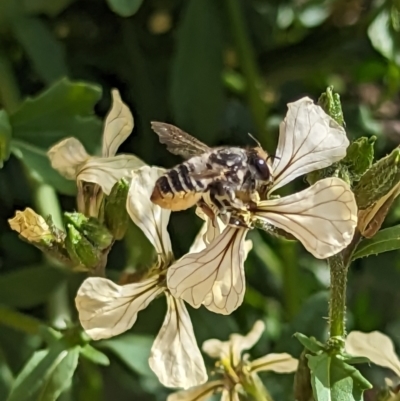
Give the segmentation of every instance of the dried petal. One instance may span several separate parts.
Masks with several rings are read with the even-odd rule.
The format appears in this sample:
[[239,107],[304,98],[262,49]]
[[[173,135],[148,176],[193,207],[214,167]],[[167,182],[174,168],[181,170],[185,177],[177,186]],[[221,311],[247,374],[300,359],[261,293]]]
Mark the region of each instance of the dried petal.
[[264,330],[265,326],[261,320],[255,322],[254,326],[248,334],[244,336],[235,333],[231,335],[229,341],[222,341],[215,339],[211,339],[204,342],[202,347],[203,351],[209,355],[210,357],[222,360],[225,359],[229,359],[234,367],[238,365],[241,359],[242,352],[251,348],[258,342]]
[[145,166],[133,172],[132,180],[127,199],[127,210],[134,223],[139,227],[154,246],[160,258],[166,260],[172,252],[172,247],[167,228],[171,211],[160,207],[150,201],[150,197],[157,179],[164,173],[163,169],[153,167]]
[[162,327],[153,344],[149,361],[150,368],[154,371],[162,384],[167,387],[180,387],[185,389],[202,384],[207,381],[208,377],[202,356],[196,342],[190,317],[183,301],[175,298],[166,292],[168,309]]
[[39,215],[30,208],[27,208],[23,211],[16,211],[16,214],[14,218],[8,220],[9,223],[12,230],[16,231],[24,238],[30,242],[52,241],[53,235],[48,225],[42,216]]
[[224,386],[224,382],[220,380],[218,381],[213,381],[194,388],[188,390],[180,391],[173,393],[168,396],[167,401],[204,401],[208,400],[211,396],[217,392],[221,392]]
[[85,149],[79,140],[75,138],[66,138],[49,149],[47,153],[53,168],[66,178],[70,180],[75,180],[77,176],[79,167],[88,160],[90,156],[87,153]]
[[126,104],[122,102],[119,92],[116,88],[111,91],[113,101],[112,102],[112,107],[106,118],[105,123],[103,137],[103,146],[102,153],[103,157],[111,157],[115,155],[119,147],[131,133],[134,126],[134,122],[132,114]]
[[297,238],[303,244],[305,248],[317,258],[324,259],[337,253],[343,249],[351,242],[357,222],[357,208],[353,194],[348,184],[337,178],[327,178],[298,193],[278,199],[262,201],[257,205],[256,217],[284,230]]
[[393,342],[389,337],[378,331],[374,331],[369,333],[365,333],[358,331],[353,331],[346,337],[345,348],[348,353],[355,356],[360,356],[368,358],[373,363],[377,365],[391,369],[400,378],[400,360],[395,352]]
[[77,170],[77,180],[98,184],[106,195],[109,195],[115,183],[124,178],[130,178],[132,170],[142,167],[145,163],[135,156],[122,154],[117,156],[104,158],[92,157]]
[[287,373],[296,372],[298,365],[298,360],[294,358],[289,354],[285,353],[272,353],[266,355],[251,362],[250,366],[251,372],[269,371],[273,371],[277,373]]
[[244,241],[248,230],[228,227],[202,251],[198,253],[186,255],[169,267],[167,274],[167,284],[173,296],[183,299],[197,309],[203,303],[209,309],[217,313],[229,314],[241,305],[245,293],[244,262],[245,257],[244,248]]
[[137,318],[137,313],[146,308],[153,299],[165,290],[158,286],[158,277],[152,277],[142,282],[120,286],[107,279],[98,277],[91,277],[84,281],[78,291],[75,301],[77,309],[79,313],[79,319],[87,334],[94,340],[98,340],[112,337],[122,333],[132,327]]
[[324,168],[345,157],[347,148],[349,144],[346,134],[343,128],[324,112],[320,106],[315,105],[310,98],[305,97],[297,101],[288,104],[288,112],[280,127],[279,141],[272,169],[272,174],[274,178],[274,182],[272,190],[279,188],[301,175],[307,174],[312,171]]

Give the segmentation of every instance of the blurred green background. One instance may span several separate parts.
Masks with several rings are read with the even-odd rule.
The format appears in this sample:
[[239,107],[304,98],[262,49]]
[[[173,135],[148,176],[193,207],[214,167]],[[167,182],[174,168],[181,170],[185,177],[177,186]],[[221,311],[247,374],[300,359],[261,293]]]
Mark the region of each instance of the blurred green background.
[[[169,167],[181,161],[163,147],[150,129],[150,121],[155,120],[173,123],[210,145],[250,145],[249,131],[273,154],[278,136],[278,126],[286,112],[286,104],[306,95],[316,100],[329,84],[340,92],[349,138],[377,135],[376,156],[382,157],[400,143],[400,1],[321,0],[75,0],[0,0],[0,110],[0,134],[2,155],[11,154],[0,171],[0,303],[4,306],[39,319],[48,325],[62,328],[66,320],[77,321],[72,298],[85,275],[71,273],[53,265],[36,249],[20,240],[8,227],[7,219],[28,205],[46,216],[57,208],[57,199],[64,211],[75,209],[75,186],[50,169],[45,153],[52,144],[65,137],[77,136],[91,152],[99,151],[101,136],[101,122],[110,105],[110,88],[118,88],[124,101],[130,106],[135,119],[135,129],[119,151],[135,153],[149,164]],[[317,261],[298,244],[279,240],[255,231],[251,233],[254,247],[246,262],[247,291],[243,305],[231,316],[216,315],[204,309],[190,310],[199,345],[208,338],[226,339],[231,332],[247,332],[257,318],[266,321],[266,332],[252,352],[257,357],[271,351],[300,355],[301,347],[291,335],[297,331],[325,340],[327,325],[329,271],[324,261]],[[111,364],[105,368],[81,357],[69,389],[59,399],[65,401],[164,400],[169,391],[160,385],[147,364],[148,352],[165,314],[165,302],[163,297],[141,313],[133,329],[117,338],[92,344],[110,358]],[[348,294],[348,328],[366,331],[377,329],[389,334],[400,348],[400,266],[399,251],[356,260],[350,271]],[[0,400],[5,400],[14,379],[35,351],[46,346],[41,335],[12,329],[0,318]],[[108,273],[115,276],[127,266],[139,269],[149,266],[149,245],[133,227],[125,240],[116,244],[109,258]],[[186,252],[201,223],[192,210],[172,215],[170,230],[176,257]],[[276,400],[291,400],[293,376],[262,376]],[[388,372],[381,369],[364,367],[363,374],[379,388]],[[400,208],[394,206],[384,226],[400,223]],[[300,178],[288,190],[293,191],[306,187]],[[364,397],[371,400],[376,390],[370,390]]]

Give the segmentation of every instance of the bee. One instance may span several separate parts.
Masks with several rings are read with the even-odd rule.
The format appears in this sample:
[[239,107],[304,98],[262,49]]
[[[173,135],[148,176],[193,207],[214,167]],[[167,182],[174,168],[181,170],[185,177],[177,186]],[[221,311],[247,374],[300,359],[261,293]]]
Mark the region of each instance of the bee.
[[187,160],[170,169],[156,181],[151,197],[151,201],[163,208],[178,211],[187,209],[198,204],[210,218],[216,214],[225,215],[235,209],[246,210],[248,202],[255,202],[258,198],[257,187],[262,184],[267,185],[271,183],[272,177],[269,162],[270,156],[265,152],[257,141],[258,146],[250,148],[232,147],[227,146],[211,148],[187,133],[172,125],[159,122],[152,122],[151,127],[158,135],[161,143],[166,145],[171,153],[182,156]]

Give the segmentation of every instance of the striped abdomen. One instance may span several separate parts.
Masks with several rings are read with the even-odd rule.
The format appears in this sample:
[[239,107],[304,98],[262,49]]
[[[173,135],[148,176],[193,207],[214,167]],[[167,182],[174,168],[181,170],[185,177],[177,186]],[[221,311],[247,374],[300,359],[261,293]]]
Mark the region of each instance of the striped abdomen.
[[174,211],[185,210],[195,205],[200,199],[203,193],[206,188],[207,184],[202,181],[193,179],[190,175],[190,172],[193,171],[193,165],[189,162],[185,162],[168,171],[156,181],[155,187],[151,196],[151,201],[161,207]]

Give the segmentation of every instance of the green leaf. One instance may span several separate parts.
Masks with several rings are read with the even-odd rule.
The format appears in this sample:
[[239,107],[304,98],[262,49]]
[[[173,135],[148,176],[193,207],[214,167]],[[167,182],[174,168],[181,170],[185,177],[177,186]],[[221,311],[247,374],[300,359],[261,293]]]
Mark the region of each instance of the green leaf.
[[95,85],[83,82],[72,82],[67,79],[62,79],[37,96],[25,99],[18,110],[10,116],[10,120],[14,138],[25,141],[46,150],[57,142],[67,137],[72,136],[78,138],[89,152],[94,152],[100,144],[101,138],[101,122],[94,114],[94,107],[101,96],[101,89]]
[[373,255],[394,250],[400,249],[400,225],[381,230],[370,239],[363,239],[359,244],[352,258],[354,260],[361,258],[366,257]]
[[45,14],[49,16],[53,17],[57,15],[65,9],[68,5],[75,0],[30,0],[23,3],[24,8],[27,13],[38,14]]
[[372,385],[363,377],[359,371],[334,355],[329,355],[325,353],[315,356],[307,355],[308,363],[311,373],[311,381],[313,389],[314,397],[316,401],[363,401],[362,393],[366,390],[372,388]]
[[95,348],[89,344],[86,344],[80,351],[82,356],[89,360],[98,365],[107,366],[110,364],[109,358],[103,353]]
[[43,149],[23,141],[13,140],[11,146],[11,152],[27,167],[27,173],[35,180],[51,185],[60,193],[68,195],[74,195],[76,192],[76,182],[68,180],[62,176],[55,170],[51,166],[50,161],[46,153]]
[[70,384],[74,372],[77,366],[79,354],[79,347],[77,346],[69,349],[63,339],[55,343],[47,350],[37,351],[27,363],[14,382],[12,389],[7,401],[44,401],[55,401],[58,397]]
[[313,337],[308,337],[301,333],[295,333],[294,335],[303,346],[314,353],[319,353],[317,352],[322,351],[325,349],[324,345]]
[[38,18],[32,17],[27,17],[22,15],[13,20],[12,26],[15,36],[20,43],[31,60],[35,69],[41,78],[48,84],[68,75],[68,72],[65,57],[64,50],[61,44],[54,38],[54,34],[50,31],[43,21]]
[[377,15],[371,24],[368,29],[368,35],[374,48],[385,57],[400,66],[400,36],[395,22],[399,12],[394,5],[391,9],[385,8]]
[[11,388],[14,379],[12,371],[9,366],[8,366],[6,357],[3,352],[1,348],[0,351],[0,399],[6,399],[7,395],[8,395]]
[[146,376],[155,376],[149,367],[148,360],[150,354],[150,350],[154,339],[149,336],[129,334],[103,341],[97,345],[102,348],[108,349],[121,359],[128,367],[138,374]]
[[45,265],[38,265],[6,273],[0,276],[0,303],[16,308],[31,308],[39,305],[45,303],[61,283],[67,278],[66,271]]
[[177,125],[195,134],[202,134],[202,139],[211,143],[219,128],[224,102],[224,96],[222,76],[223,66],[223,60],[222,23],[219,17],[218,6],[214,0],[190,0],[185,13],[178,33],[176,55],[173,63],[171,97],[173,111]]
[[144,0],[107,0],[107,2],[111,10],[117,14],[123,17],[129,17],[133,15],[137,12],[141,5],[143,1]]
[[10,143],[12,135],[12,129],[9,120],[8,116],[5,110],[0,110],[0,169],[3,165],[4,161],[8,160],[10,153]]

